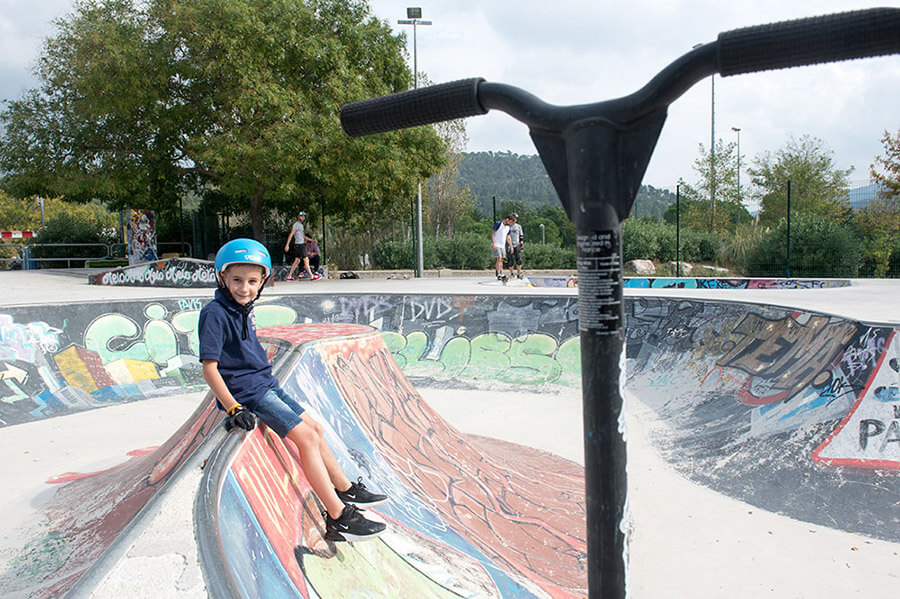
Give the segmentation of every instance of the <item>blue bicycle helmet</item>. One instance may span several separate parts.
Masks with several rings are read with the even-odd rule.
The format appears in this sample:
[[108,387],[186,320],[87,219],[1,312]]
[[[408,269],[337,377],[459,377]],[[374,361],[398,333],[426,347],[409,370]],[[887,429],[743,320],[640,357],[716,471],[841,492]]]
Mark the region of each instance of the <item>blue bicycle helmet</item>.
[[254,239],[240,238],[228,242],[222,246],[216,254],[215,263],[215,270],[217,275],[223,271],[231,264],[254,264],[264,267],[264,278],[268,278],[272,269],[271,257],[266,247]]

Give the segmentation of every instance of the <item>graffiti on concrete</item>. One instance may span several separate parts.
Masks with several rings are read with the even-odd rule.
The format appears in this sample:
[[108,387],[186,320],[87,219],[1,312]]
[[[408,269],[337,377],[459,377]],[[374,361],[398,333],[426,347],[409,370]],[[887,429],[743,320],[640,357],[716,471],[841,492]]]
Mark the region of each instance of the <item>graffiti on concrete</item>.
[[108,549],[147,504],[166,484],[204,440],[221,424],[222,415],[211,400],[201,405],[194,414],[165,444],[150,451],[136,452],[127,462],[99,472],[87,473],[66,473],[47,482],[58,487],[42,509],[44,519],[38,535],[27,543],[24,549],[0,575],[0,585],[4,597],[61,598]]
[[887,341],[888,349],[875,356],[878,360],[874,373],[851,410],[825,442],[815,449],[812,456],[815,461],[824,465],[900,471],[900,338],[895,330]]
[[756,278],[736,279],[703,277],[689,278],[651,277],[647,278],[625,278],[623,284],[625,288],[666,289],[716,289],[720,290],[735,289],[816,289],[845,287],[850,286],[851,282],[845,279],[794,279]]
[[[719,290],[736,289],[814,289],[846,287],[852,285],[849,279],[798,279],[776,278],[741,278],[695,277],[624,277],[623,288],[640,289],[715,289]],[[531,285],[537,287],[578,287],[577,276],[561,277],[549,277],[534,276],[528,278]]]
[[653,432],[657,446],[685,475],[705,485],[758,506],[802,520],[855,531],[898,542],[900,536],[895,526],[887,526],[875,515],[892,513],[900,487],[900,351],[895,328],[853,322],[829,316],[758,305],[654,298],[634,298],[627,305],[627,391],[667,424]]
[[95,285],[142,287],[164,287],[187,288],[216,287],[216,280],[213,262],[184,258],[173,258],[137,264],[89,275],[89,283]]
[[[0,315],[0,427],[117,403],[197,390],[204,387],[198,360],[197,324],[200,311],[211,295],[194,298],[74,305],[64,311],[55,306],[12,307]],[[575,298],[530,298],[414,295],[280,296],[263,296],[254,311],[260,328],[312,322],[366,324],[382,331],[406,374],[417,381],[445,385],[490,383],[578,385],[580,380],[580,348],[577,338],[577,304]]]
[[798,394],[801,390],[809,386],[822,388],[831,383],[830,370],[844,353],[848,342],[859,333],[859,325],[841,320],[832,321],[829,317],[806,314],[788,316],[777,320],[767,319],[751,312],[743,318],[731,332],[734,339],[734,347],[717,361],[717,366],[736,369],[746,373],[747,377],[737,397],[749,405],[773,404]]

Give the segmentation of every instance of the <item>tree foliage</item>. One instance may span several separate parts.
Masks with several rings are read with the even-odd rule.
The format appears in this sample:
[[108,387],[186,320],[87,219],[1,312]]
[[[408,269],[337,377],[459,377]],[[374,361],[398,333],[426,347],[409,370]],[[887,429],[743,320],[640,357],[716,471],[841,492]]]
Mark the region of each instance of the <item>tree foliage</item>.
[[[836,277],[857,277],[862,260],[862,254],[860,240],[849,226],[821,215],[808,213],[798,215],[792,222],[789,229],[786,219],[782,219],[773,230],[760,241],[747,257],[746,276]],[[788,231],[790,231],[790,244],[788,244]]]
[[447,146],[446,165],[432,176],[427,185],[427,214],[431,230],[435,237],[442,235],[452,238],[456,226],[466,212],[474,206],[474,199],[468,187],[459,184],[459,168],[464,156],[464,151],[468,141],[464,119],[439,123],[434,127]]
[[761,199],[760,224],[776,224],[787,215],[787,187],[790,180],[791,192],[791,212],[795,214],[816,214],[835,219],[845,219],[848,213],[847,178],[852,169],[844,170],[837,169],[833,163],[832,152],[821,139],[804,134],[799,139],[791,137],[782,148],[773,155],[768,152],[756,157],[748,170],[757,194]]
[[115,229],[117,225],[117,215],[110,212],[96,201],[80,205],[71,205],[58,198],[46,198],[42,200],[36,196],[24,198],[15,198],[0,190],[0,221],[4,230],[24,230],[39,231],[42,224],[42,212],[41,201],[43,201],[43,220],[45,224],[52,220],[63,220],[67,217],[83,221],[95,223],[99,234],[102,229]]
[[883,155],[875,158],[875,162],[870,166],[870,172],[872,177],[881,189],[881,198],[891,198],[900,202],[900,164],[900,129],[898,129],[897,135],[893,136],[886,130],[881,140],[884,148]]
[[876,158],[870,169],[871,175],[879,189],[878,197],[871,201],[863,208],[854,212],[853,217],[854,222],[867,240],[867,256],[874,266],[874,274],[879,277],[885,276],[891,264],[896,239],[900,230],[900,130],[895,138],[885,131],[882,141],[884,149],[883,155]]
[[431,128],[425,127],[358,139],[343,135],[338,120],[339,107],[349,101],[407,89],[412,79],[404,59],[405,37],[393,35],[387,23],[374,18],[363,0],[78,0],[74,13],[57,23],[57,34],[47,42],[40,64],[41,88],[29,92],[0,115],[5,134],[0,144],[0,167],[6,172],[5,187],[17,195],[62,195],[77,202],[100,198],[115,207],[148,207],[161,212],[174,211],[179,195],[192,190],[223,211],[250,213],[254,237],[262,237],[264,216],[270,209],[293,210],[299,201],[323,201],[329,214],[363,220],[367,215],[400,213],[418,180],[427,179],[443,162],[443,143]]
[[[699,144],[699,155],[692,166],[699,178],[694,186],[681,179],[679,183],[681,198],[681,221],[683,225],[712,232],[733,232],[740,223],[750,221],[750,216],[743,204],[738,182],[738,164],[740,160],[733,142],[726,143],[721,139],[717,139],[714,153],[710,152],[703,144]],[[667,208],[664,218],[669,222],[675,222],[675,208],[673,204]]]

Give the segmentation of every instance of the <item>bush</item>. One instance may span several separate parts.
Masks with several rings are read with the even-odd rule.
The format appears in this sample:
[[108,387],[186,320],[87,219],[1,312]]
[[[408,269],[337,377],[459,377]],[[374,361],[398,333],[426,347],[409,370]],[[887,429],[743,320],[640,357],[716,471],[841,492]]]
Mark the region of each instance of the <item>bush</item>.
[[480,235],[473,233],[458,235],[451,238],[440,238],[427,240],[425,244],[427,250],[430,241],[435,249],[431,266],[426,261],[426,268],[446,268],[458,270],[478,270],[490,267],[490,241],[486,235]]
[[[445,268],[457,270],[482,270],[492,268],[494,263],[491,254],[491,245],[487,235],[469,233],[448,238],[425,237],[424,242],[423,260],[425,269]],[[556,245],[543,245],[539,243],[526,243],[523,255],[523,264],[526,269],[574,269],[576,265],[575,250],[571,248],[562,248]],[[414,245],[411,241],[385,241],[376,245],[373,256],[375,268],[388,270],[411,269],[415,266]]]
[[[490,267],[490,242],[487,236],[470,233],[449,238],[436,238],[428,236],[423,239],[423,264],[426,269],[445,268],[464,270],[480,270]],[[392,270],[403,269],[413,269],[416,262],[414,241],[389,241],[379,242],[375,247],[373,255],[373,267],[380,269]]]
[[623,262],[639,259],[651,260],[657,257],[659,250],[658,240],[651,222],[637,219],[628,219],[623,224]]
[[[722,245],[721,239],[717,233],[689,228],[682,228],[680,235],[680,242],[681,246],[680,251],[681,260],[691,262],[718,262],[719,253]],[[675,258],[667,258],[667,260],[671,260]]]
[[[862,262],[861,242],[851,229],[836,222],[817,215],[803,214],[792,219],[791,232],[790,277],[854,277],[858,276]],[[787,223],[783,218],[776,230],[766,235],[748,255],[745,269],[747,276],[785,276],[787,272],[786,250],[787,246]]]
[[[631,260],[640,259],[660,261],[664,262],[676,259],[676,227],[665,222],[632,218],[627,220],[623,224],[623,261],[627,262]],[[682,243],[684,243],[684,229],[682,229]]]
[[[45,226],[34,239],[34,244],[110,244],[116,241],[110,234],[110,229],[101,220],[75,213],[77,214],[60,215],[48,221]],[[107,248],[94,245],[89,246],[43,247],[35,247],[32,254],[32,258],[59,258],[55,260],[39,263],[41,268],[50,268],[66,266],[70,264],[66,259],[83,258],[104,258],[107,254]],[[81,267],[84,260],[73,262]]]
[[735,233],[722,242],[719,252],[719,259],[720,263],[736,269],[742,274],[745,274],[743,269],[747,266],[749,254],[754,251],[766,234],[766,228],[745,224],[737,229]]
[[403,241],[389,240],[378,243],[374,248],[372,258],[374,268],[387,270],[410,269],[414,268],[416,261],[414,249],[414,244],[410,241]]
[[543,245],[539,243],[526,243],[522,256],[523,260],[523,268],[532,270],[561,269],[576,269],[576,252],[574,248],[564,248],[557,245]]

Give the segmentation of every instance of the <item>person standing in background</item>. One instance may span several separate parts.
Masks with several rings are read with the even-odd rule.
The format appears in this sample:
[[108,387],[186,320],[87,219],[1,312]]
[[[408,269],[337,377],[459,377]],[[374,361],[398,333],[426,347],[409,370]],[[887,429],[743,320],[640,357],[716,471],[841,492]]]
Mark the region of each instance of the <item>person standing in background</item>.
[[316,239],[312,238],[307,243],[306,250],[310,268],[314,275],[321,275],[322,273],[320,269],[321,261],[320,250]]
[[490,235],[492,246],[492,256],[495,260],[495,274],[498,279],[504,279],[503,270],[503,261],[506,249],[509,243],[509,230],[511,225],[515,223],[515,219],[511,213],[499,221],[494,224]]
[[524,244],[524,233],[522,228],[518,221],[518,214],[512,213],[515,222],[509,227],[509,239],[510,245],[507,250],[507,262],[510,270],[509,277],[513,277],[513,268],[515,264],[517,278],[523,279],[522,266],[522,252]]
[[[303,262],[303,269],[310,280],[316,280],[320,277],[312,272],[310,268],[308,255],[306,249],[306,243],[316,241],[306,235],[304,225],[307,213],[301,210],[297,217],[297,221],[293,224],[288,236],[284,249],[286,254],[292,254],[294,258],[293,262],[289,270],[286,280],[291,281],[296,280],[293,275],[298,266]],[[291,242],[293,239],[293,252],[291,252]]]

